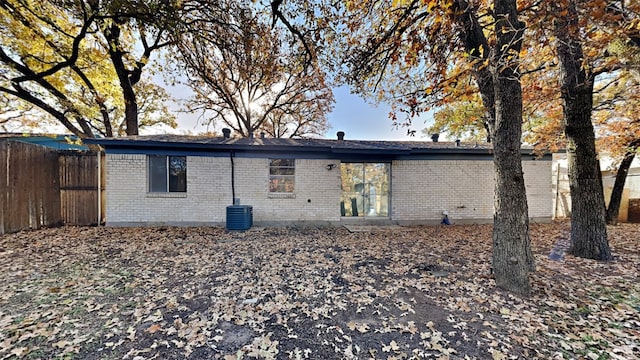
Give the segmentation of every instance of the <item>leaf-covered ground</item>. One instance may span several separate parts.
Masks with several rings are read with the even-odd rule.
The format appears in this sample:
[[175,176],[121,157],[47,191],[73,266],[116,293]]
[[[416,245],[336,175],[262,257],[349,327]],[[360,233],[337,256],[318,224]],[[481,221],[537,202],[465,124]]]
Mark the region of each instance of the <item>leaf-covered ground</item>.
[[608,228],[615,260],[605,264],[567,256],[556,262],[548,256],[569,232],[568,223],[532,224],[531,234],[538,270],[532,276],[533,296],[525,300],[496,289],[490,272],[491,226],[392,227],[352,233],[343,228],[270,228],[231,233],[219,228],[57,228],[0,236],[0,358],[149,359],[246,359],[253,358],[302,359],[397,359],[420,358],[449,359],[563,359],[640,359],[640,225],[624,225]]

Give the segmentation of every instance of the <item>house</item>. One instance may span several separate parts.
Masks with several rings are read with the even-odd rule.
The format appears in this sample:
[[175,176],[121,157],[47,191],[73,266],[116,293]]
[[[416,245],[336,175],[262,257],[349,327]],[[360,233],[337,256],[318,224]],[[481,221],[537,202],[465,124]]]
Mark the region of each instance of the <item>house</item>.
[[[367,141],[345,140],[343,131],[338,133],[338,139],[231,138],[226,130],[225,136],[217,138],[173,135],[161,135],[85,140],[103,147],[105,153],[106,179],[106,224],[111,226],[166,225],[224,225],[228,205],[250,205],[253,210],[253,222],[259,225],[376,223],[419,224],[440,222],[445,212],[453,223],[472,223],[491,222],[493,217],[494,177],[491,146],[456,142],[394,141]],[[528,149],[522,149],[522,160],[528,199],[529,216],[534,221],[550,221],[553,213],[551,171],[551,155],[537,157]]]

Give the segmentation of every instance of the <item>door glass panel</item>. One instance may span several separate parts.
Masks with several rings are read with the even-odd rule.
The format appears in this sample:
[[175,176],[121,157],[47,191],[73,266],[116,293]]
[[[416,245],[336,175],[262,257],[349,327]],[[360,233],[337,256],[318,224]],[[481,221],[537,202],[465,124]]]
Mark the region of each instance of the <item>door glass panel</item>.
[[389,201],[388,197],[389,185],[389,164],[385,163],[373,163],[365,165],[365,175],[366,183],[364,196],[366,204],[366,211],[365,216],[370,217],[388,217],[388,209]]
[[354,217],[363,217],[364,201],[363,193],[364,185],[364,164],[356,163],[342,163],[341,166],[342,191],[341,202],[341,216]]
[[341,207],[341,216],[350,217],[389,217],[389,163],[341,163],[341,169],[342,188]]

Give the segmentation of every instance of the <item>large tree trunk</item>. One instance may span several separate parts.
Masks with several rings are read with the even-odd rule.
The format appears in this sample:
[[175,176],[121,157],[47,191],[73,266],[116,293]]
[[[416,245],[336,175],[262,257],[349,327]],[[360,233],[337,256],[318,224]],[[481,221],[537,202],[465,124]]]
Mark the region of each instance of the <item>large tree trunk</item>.
[[629,149],[625,154],[622,161],[619,166],[617,172],[609,203],[606,212],[606,220],[607,224],[615,225],[618,223],[619,211],[626,179],[631,165],[635,157],[638,145],[640,145],[640,141],[637,140],[632,142]]
[[530,248],[528,211],[520,150],[521,123],[513,120],[521,117],[521,104],[515,98],[514,93],[519,85],[503,84],[509,80],[504,79],[496,84],[496,123],[492,135],[494,142],[495,193],[493,241],[493,267],[497,286],[513,292],[527,295],[530,291],[529,278],[529,271],[534,269],[533,257]]
[[[607,233],[605,219],[605,208],[601,177],[597,164],[598,160],[595,149],[595,139],[591,123],[582,125],[576,124],[576,118],[580,116],[565,114],[567,124],[565,129],[567,141],[568,173],[571,197],[571,244],[570,253],[579,257],[600,260],[611,260],[611,254],[607,238]],[[566,107],[571,108],[572,101],[565,101]]]
[[601,260],[611,260],[611,254],[607,238],[604,198],[596,151],[594,129],[591,121],[592,101],[594,80],[593,75],[587,72],[587,67],[583,66],[584,61],[578,25],[578,15],[574,0],[566,0],[555,3],[557,14],[568,14],[556,19],[555,31],[560,70],[561,93],[564,104],[565,133],[567,140],[568,174],[572,204],[571,241],[570,253],[579,257]]
[[128,81],[122,86],[125,105],[125,112],[126,134],[131,136],[132,135],[139,135],[138,111],[138,107],[136,98],[135,93],[132,86]]
[[[487,113],[486,118],[490,137],[493,143],[495,178],[493,246],[493,270],[497,286],[514,293],[526,295],[530,294],[529,272],[535,270],[535,266],[530,245],[527,201],[521,159],[522,94],[518,70],[519,58],[511,53],[519,54],[524,26],[518,19],[515,0],[495,0],[496,34],[498,41],[492,51],[473,9],[465,0],[457,0],[455,4],[458,15],[457,21],[461,26],[461,37],[467,51],[475,59],[474,74]],[[483,65],[488,61],[490,66]]]
[[138,105],[132,81],[130,77],[131,73],[127,68],[123,60],[124,54],[121,49],[120,42],[120,27],[114,22],[103,31],[105,38],[109,44],[108,48],[110,57],[119,81],[120,86],[122,90],[125,107],[125,112],[126,135],[138,135],[139,131],[138,116]]
[[529,273],[534,267],[533,258],[530,247],[528,210],[522,165],[521,148],[522,104],[522,93],[518,70],[519,62],[516,56],[506,56],[512,54],[518,54],[521,46],[524,26],[518,19],[515,0],[495,0],[495,9],[497,42],[491,66],[494,80],[495,106],[495,123],[492,127],[491,135],[494,145],[495,191],[493,245],[493,267],[497,286],[516,293],[526,295],[530,294]]

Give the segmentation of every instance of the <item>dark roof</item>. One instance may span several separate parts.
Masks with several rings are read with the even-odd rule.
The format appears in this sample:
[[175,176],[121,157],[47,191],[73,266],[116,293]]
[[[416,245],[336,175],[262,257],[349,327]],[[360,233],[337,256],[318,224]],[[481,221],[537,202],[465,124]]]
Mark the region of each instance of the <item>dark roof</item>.
[[[478,155],[491,156],[493,152],[492,144],[484,143],[467,143],[420,141],[381,141],[359,140],[345,140],[306,138],[299,139],[279,138],[234,138],[176,135],[167,134],[163,135],[133,136],[114,138],[85,139],[85,143],[102,145],[109,152],[160,151],[183,151],[200,153],[205,152],[227,152],[231,151],[247,153],[268,152],[306,154],[317,156],[321,154],[338,158],[351,156],[370,155],[401,157],[406,156],[447,154],[456,155]],[[522,155],[531,155],[534,149],[530,147],[522,147]]]
[[447,151],[477,151],[486,153],[492,150],[491,144],[479,144],[461,143],[458,147],[455,142],[409,141],[381,141],[359,140],[341,140],[306,138],[297,139],[281,138],[234,138],[176,135],[166,135],[134,136],[115,138],[85,139],[85,143],[93,143],[108,147],[164,147],[192,149],[198,148],[223,149],[271,148],[312,149],[359,151],[410,151],[414,150]]

